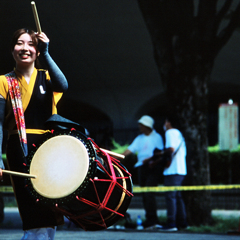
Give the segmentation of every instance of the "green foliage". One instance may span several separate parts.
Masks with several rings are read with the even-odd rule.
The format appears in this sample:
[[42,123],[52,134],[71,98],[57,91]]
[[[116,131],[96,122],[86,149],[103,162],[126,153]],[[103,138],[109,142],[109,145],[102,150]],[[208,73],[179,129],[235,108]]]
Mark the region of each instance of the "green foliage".
[[2,158],[4,163],[8,163],[7,162],[6,154],[2,154]]
[[[122,153],[128,148],[129,144],[121,145],[118,143],[117,143],[113,138],[112,143],[114,147],[111,151],[118,153]],[[226,151],[220,150],[219,144],[218,144],[214,146],[209,146],[208,149],[208,151],[212,153],[221,152],[228,152],[230,151]],[[240,152],[240,144],[239,144],[237,149],[232,150],[229,152]]]
[[[220,150],[219,144],[218,144],[214,146],[209,146],[208,149],[209,152],[224,152],[222,151],[224,150]],[[240,144],[239,144],[237,149],[234,149],[230,151],[230,152],[240,152]],[[229,152],[229,151],[223,151],[225,152]]]
[[116,153],[122,154],[127,148],[127,147],[130,145],[126,144],[122,146],[114,140],[112,140],[112,145],[113,143],[114,148],[110,150]]
[[[138,182],[138,174],[136,170],[136,168],[134,168],[135,163],[136,165],[137,159],[137,155],[135,154],[129,154],[131,155],[127,155],[124,159],[120,159],[121,162],[132,175],[132,180],[134,184],[137,184]],[[112,140],[112,143],[114,147],[111,151],[117,153],[121,154],[127,149],[129,145],[127,144],[121,146],[121,145],[114,140]]]
[[219,145],[218,144],[214,146],[209,146],[208,149],[209,152],[216,152],[220,151]]
[[[129,144],[121,145],[118,143],[117,143],[113,138],[112,143],[114,147],[111,151],[118,153],[122,153],[128,148]],[[209,145],[208,150],[210,153],[225,152],[228,152],[230,151],[226,151],[220,150],[220,148],[218,144],[214,146],[210,146]],[[240,144],[239,144],[237,149],[232,150],[229,152],[235,152],[240,152]]]

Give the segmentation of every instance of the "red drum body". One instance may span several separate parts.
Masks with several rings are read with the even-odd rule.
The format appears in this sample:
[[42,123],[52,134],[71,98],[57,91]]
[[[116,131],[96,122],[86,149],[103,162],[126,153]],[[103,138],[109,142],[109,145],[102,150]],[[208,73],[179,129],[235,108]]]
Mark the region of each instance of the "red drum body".
[[123,217],[130,203],[132,196],[132,182],[130,173],[127,170],[119,161],[100,149],[92,140],[79,131],[72,129],[70,130],[61,130],[53,131],[44,135],[42,141],[36,145],[35,149],[30,152],[27,158],[30,166],[29,173],[37,176],[37,178],[27,180],[27,187],[34,200],[40,204],[46,204],[60,211],[71,221],[85,230],[100,230],[105,229],[117,222],[121,218]]

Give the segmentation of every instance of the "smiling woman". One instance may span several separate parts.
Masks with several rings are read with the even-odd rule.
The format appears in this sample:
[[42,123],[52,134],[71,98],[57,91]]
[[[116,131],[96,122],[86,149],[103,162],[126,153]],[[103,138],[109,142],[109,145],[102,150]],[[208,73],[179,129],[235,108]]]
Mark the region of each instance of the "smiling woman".
[[30,60],[34,60],[29,62],[31,63],[36,60],[37,55],[36,46],[34,46],[31,36],[29,34],[25,33],[20,36],[13,50],[13,56],[17,64],[21,63],[22,61],[26,59],[29,61]]
[[12,52],[13,57],[16,63],[16,69],[20,72],[24,72],[24,71],[27,67],[29,70],[27,74],[25,74],[25,79],[29,85],[30,77],[30,75],[33,71],[34,67],[34,63],[37,57],[38,53],[36,47],[36,46],[33,42],[32,38],[31,37],[28,33],[24,33],[18,38],[17,43],[16,43]]
[[[33,147],[33,143],[37,143],[45,129],[44,124],[49,117],[56,112],[56,105],[61,97],[63,92],[67,90],[68,84],[64,75],[50,56],[48,50],[49,40],[45,33],[34,33],[34,31],[23,28],[18,30],[14,33],[11,45],[11,52],[16,63],[14,71],[4,75],[0,76],[0,143],[2,143],[3,129],[8,130],[7,155],[8,166],[11,171],[23,172],[27,172],[26,161],[26,157],[28,153]],[[55,227],[64,223],[62,214],[54,211],[49,207],[37,204],[31,197],[25,186],[26,183],[24,178],[20,178],[16,176],[11,176],[14,190],[19,210],[23,223],[24,237],[21,239],[29,239],[29,233],[34,239],[38,239],[37,234],[45,234],[47,239],[54,239]],[[36,68],[36,62],[40,53],[43,57],[44,63],[47,66],[47,70],[41,70]],[[0,158],[0,179],[2,179],[2,170],[5,166]],[[3,150],[0,147],[0,157]]]
[[25,79],[29,85],[29,83],[31,74],[32,74],[33,70],[35,66],[40,64],[36,62],[38,57],[40,53],[37,47],[38,47],[38,39],[42,40],[43,42],[47,43],[50,41],[44,33],[42,33],[38,35],[34,33],[34,31],[26,29],[21,29],[17,31],[16,31],[13,37],[11,45],[11,51],[14,59],[16,63],[16,68],[20,73],[24,74]]

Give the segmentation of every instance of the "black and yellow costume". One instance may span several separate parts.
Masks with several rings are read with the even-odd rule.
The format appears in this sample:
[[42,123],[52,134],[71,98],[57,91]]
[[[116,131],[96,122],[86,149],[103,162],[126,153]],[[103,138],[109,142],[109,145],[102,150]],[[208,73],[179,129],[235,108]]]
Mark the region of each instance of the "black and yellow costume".
[[[26,81],[22,75],[16,70],[15,71],[19,84],[22,99],[27,137],[27,141],[28,151],[31,152],[32,144],[37,142],[41,138],[41,134],[44,133],[44,123],[51,115],[56,113],[56,106],[63,93],[55,92],[50,81],[50,77],[48,72],[44,70],[38,70],[35,68],[28,85]],[[19,210],[23,223],[23,230],[26,230],[34,228],[49,227],[60,225],[64,223],[62,214],[57,212],[50,208],[36,203],[30,196],[25,187],[25,182],[24,178],[12,176],[12,182]],[[9,169],[14,171],[23,172],[27,170],[24,164],[26,161],[22,151],[14,117],[11,101],[8,90],[8,85],[6,77],[3,74],[0,78],[0,94],[5,100],[5,106],[4,129],[8,130],[9,134],[7,145],[7,157]]]

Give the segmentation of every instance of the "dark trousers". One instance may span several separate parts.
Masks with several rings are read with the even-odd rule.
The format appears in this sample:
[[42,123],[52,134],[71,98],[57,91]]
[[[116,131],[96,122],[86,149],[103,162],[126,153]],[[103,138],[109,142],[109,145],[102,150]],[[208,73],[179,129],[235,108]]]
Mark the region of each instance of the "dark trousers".
[[[150,169],[147,164],[142,166],[138,167],[138,174],[139,184],[141,187],[150,186],[157,186],[158,184],[159,174],[162,174],[157,166],[151,169]],[[143,194],[142,192],[143,202],[144,207],[146,214],[145,213],[146,221],[150,222],[154,224],[158,222],[157,213],[157,207],[155,193],[153,192],[144,192]]]
[[[14,192],[18,205],[18,207],[23,224],[23,230],[27,230],[37,228],[51,227],[64,224],[64,219],[62,213],[56,211],[51,207],[46,204],[36,201],[33,194],[31,194],[30,190],[26,187],[26,183],[25,178],[15,176],[11,176]],[[7,151],[7,155],[8,163],[10,170],[21,172],[27,171],[27,168],[22,164],[25,162],[25,158],[23,157],[22,150],[20,145],[19,138],[17,134],[12,134],[8,140]],[[28,137],[28,148],[30,153],[32,147],[33,149],[32,143],[36,143],[35,138],[37,139],[41,137],[41,135],[30,134],[30,137]]]
[[[179,191],[170,191],[165,193],[166,198],[167,212],[167,216],[168,224],[175,225],[180,227],[186,225],[186,213],[184,201],[183,201],[181,192]],[[175,174],[177,175],[170,175],[164,176],[164,185],[167,186],[181,186],[183,181],[185,177],[184,175],[179,175]]]

